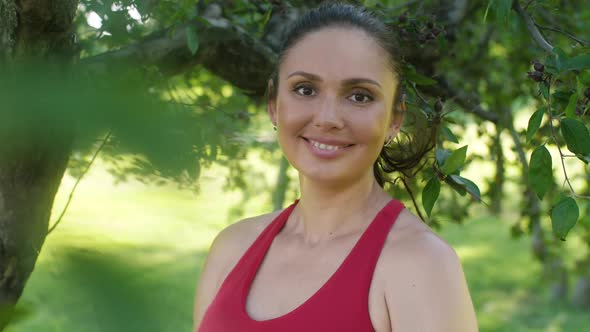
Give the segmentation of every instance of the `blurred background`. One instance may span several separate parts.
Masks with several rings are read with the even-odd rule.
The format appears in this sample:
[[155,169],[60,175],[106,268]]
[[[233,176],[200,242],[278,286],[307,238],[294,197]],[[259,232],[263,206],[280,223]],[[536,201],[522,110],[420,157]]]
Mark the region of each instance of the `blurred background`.
[[[298,176],[281,155],[265,110],[265,88],[285,24],[321,1],[273,1],[55,0],[42,2],[3,0],[0,9],[0,331],[18,332],[81,331],[191,331],[194,291],[211,241],[222,228],[243,218],[282,208],[298,197]],[[432,131],[432,149],[413,174],[397,174],[387,189],[447,240],[460,255],[482,331],[585,331],[590,329],[590,220],[588,216],[590,144],[588,129],[590,110],[590,10],[579,1],[436,0],[428,1],[382,1],[355,1],[379,12],[400,39],[408,114],[399,143],[424,130]]]

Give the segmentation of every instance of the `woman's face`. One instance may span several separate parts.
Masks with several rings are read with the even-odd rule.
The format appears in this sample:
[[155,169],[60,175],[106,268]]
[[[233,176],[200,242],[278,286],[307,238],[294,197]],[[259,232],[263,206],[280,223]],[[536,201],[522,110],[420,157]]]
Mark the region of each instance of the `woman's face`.
[[351,28],[325,28],[309,34],[295,44],[288,52],[279,69],[279,85],[275,100],[269,101],[268,109],[271,120],[277,127],[278,142],[287,160],[299,171],[301,176],[319,181],[338,183],[372,175],[372,167],[388,137],[397,133],[401,119],[393,121],[392,106],[396,83],[388,63],[385,51],[369,36],[360,30]]

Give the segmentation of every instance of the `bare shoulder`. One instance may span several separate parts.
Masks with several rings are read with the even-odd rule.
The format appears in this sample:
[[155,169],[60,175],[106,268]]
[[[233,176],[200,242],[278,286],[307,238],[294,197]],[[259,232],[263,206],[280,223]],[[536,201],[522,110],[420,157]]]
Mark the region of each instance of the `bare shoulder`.
[[233,260],[237,261],[250,246],[260,234],[272,221],[281,211],[276,211],[274,212],[244,219],[234,223],[224,228],[216,237],[211,247],[211,251],[214,249],[219,252],[226,262],[233,266]]
[[386,241],[380,261],[385,297],[391,325],[393,331],[441,331],[470,332],[477,331],[477,324],[473,306],[459,257],[451,246],[418,218],[405,209],[400,215]]
[[241,220],[226,227],[216,236],[210,248],[204,265],[200,274],[196,292],[194,307],[194,330],[196,331],[208,307],[213,300],[223,282],[231,270],[250,246],[265,228],[281,211],[277,211],[271,213]]
[[281,211],[274,212],[244,219],[234,223],[224,228],[215,238],[211,246],[207,260],[211,262],[210,266],[212,270],[216,270],[217,280],[218,287],[233,267],[260,234],[272,221]]

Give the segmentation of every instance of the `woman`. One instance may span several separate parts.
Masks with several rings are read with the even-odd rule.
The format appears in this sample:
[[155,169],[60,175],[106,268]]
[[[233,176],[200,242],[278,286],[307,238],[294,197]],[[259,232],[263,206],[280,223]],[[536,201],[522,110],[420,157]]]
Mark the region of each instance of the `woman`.
[[392,154],[385,151],[400,129],[404,106],[400,96],[399,55],[384,24],[362,8],[341,4],[328,4],[308,12],[294,24],[284,41],[275,73],[269,82],[268,112],[284,155],[299,173],[301,198],[285,210],[240,221],[224,229],[215,239],[200,277],[195,304],[195,331],[206,332],[231,331],[288,331],[467,332],[478,331],[475,314],[459,259],[451,247],[383,190],[385,164],[396,165],[396,160],[387,160]]

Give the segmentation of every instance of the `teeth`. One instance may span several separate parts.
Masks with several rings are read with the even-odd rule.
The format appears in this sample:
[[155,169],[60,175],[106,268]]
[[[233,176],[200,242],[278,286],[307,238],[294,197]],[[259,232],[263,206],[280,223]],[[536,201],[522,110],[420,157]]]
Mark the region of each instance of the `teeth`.
[[342,147],[328,145],[320,143],[313,141],[311,141],[312,145],[318,148],[323,150],[327,150],[332,151],[340,149]]

